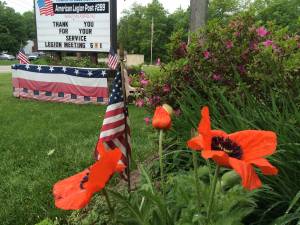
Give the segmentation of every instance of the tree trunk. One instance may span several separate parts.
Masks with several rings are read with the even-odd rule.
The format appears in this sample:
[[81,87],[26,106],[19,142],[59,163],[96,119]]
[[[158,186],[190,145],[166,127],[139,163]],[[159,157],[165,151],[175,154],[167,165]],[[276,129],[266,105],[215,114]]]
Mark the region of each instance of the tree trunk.
[[208,15],[208,0],[190,0],[191,15],[190,24],[190,31],[193,32],[197,31],[200,28],[206,23]]

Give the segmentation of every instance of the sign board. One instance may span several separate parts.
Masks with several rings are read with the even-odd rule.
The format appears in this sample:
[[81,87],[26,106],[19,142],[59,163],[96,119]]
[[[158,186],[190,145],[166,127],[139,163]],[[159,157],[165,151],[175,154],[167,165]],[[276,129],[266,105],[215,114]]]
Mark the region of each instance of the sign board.
[[109,0],[35,0],[35,6],[36,22],[37,36],[38,50],[43,51],[64,51],[87,52],[109,52],[111,44],[111,6]]

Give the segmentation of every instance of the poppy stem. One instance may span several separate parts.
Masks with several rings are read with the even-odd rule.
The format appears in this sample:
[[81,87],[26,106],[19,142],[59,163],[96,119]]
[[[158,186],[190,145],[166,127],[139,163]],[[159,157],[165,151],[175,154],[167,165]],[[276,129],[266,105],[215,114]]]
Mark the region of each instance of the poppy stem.
[[198,170],[198,165],[197,156],[198,156],[197,152],[194,152],[193,150],[193,163],[194,169],[195,183],[197,198],[197,200],[198,212],[200,216],[201,208],[200,191],[199,177]]
[[165,195],[164,178],[164,173],[163,156],[163,144],[164,130],[162,129],[160,130],[159,141],[159,157],[160,169],[161,185],[162,190],[163,194],[164,197]]
[[107,203],[109,210],[111,218],[114,224],[115,219],[114,216],[114,208],[112,206],[108,193],[104,187],[102,190],[102,191]]
[[212,183],[210,190],[210,195],[207,214],[208,221],[210,221],[211,213],[213,205],[213,204],[215,197],[215,192],[217,184],[218,174],[219,176],[220,167],[221,166],[217,165],[215,171],[215,172]]

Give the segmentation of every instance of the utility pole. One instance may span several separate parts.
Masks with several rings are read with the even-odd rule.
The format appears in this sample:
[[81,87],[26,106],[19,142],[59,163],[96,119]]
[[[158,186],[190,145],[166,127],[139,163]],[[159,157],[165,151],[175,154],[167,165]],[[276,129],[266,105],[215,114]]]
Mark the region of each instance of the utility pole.
[[152,17],[151,32],[151,66],[153,63],[153,45],[154,31],[154,18]]
[[209,0],[190,0],[191,15],[190,22],[190,31],[193,32],[197,31],[200,28],[205,25],[208,17],[208,4]]

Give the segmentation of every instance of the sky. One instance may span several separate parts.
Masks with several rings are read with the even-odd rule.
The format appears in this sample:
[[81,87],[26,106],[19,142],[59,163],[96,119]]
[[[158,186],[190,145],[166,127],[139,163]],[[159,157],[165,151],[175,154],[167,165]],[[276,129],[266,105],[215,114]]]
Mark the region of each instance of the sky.
[[[7,4],[9,6],[13,8],[18,12],[23,13],[23,12],[31,10],[33,7],[33,0],[5,0]],[[181,7],[185,9],[189,6],[190,0],[160,0],[160,1],[169,12],[172,12],[178,8]],[[118,0],[118,18],[122,17],[121,16],[121,12],[125,9],[129,9],[132,5],[135,2],[140,4],[145,5],[152,1],[153,0],[128,0],[124,1],[122,0]],[[0,0],[0,1],[4,1],[4,0]]]

